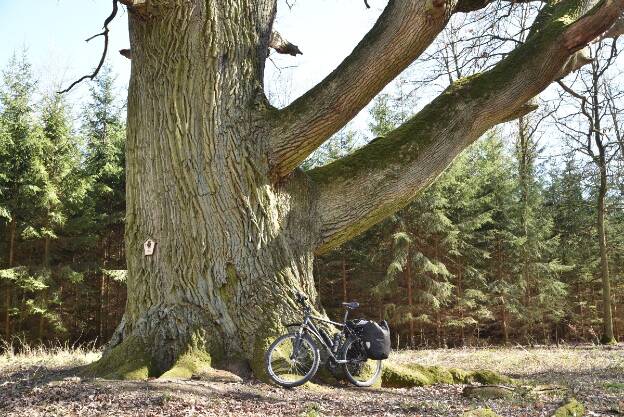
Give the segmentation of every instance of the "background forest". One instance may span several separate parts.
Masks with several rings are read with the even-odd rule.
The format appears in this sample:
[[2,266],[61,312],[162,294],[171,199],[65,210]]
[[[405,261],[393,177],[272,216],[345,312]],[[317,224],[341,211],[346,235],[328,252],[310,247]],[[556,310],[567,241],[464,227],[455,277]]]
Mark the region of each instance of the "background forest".
[[[315,260],[315,277],[322,304],[334,318],[342,312],[340,301],[358,300],[364,307],[356,313],[390,321],[395,347],[443,347],[510,343],[533,344],[572,342],[599,342],[603,334],[605,274],[603,259],[607,261],[614,337],[621,338],[624,331],[624,186],[619,96],[606,69],[612,63],[604,58],[581,71],[572,85],[560,84],[557,108],[550,106],[490,132],[457,159],[451,167],[410,205],[347,244]],[[125,107],[111,70],[105,69],[91,86],[88,102],[83,108],[72,108],[61,95],[41,93],[25,52],[5,64],[0,92],[0,335],[6,340],[102,344],[109,338],[123,314],[125,301],[124,218],[124,179]],[[307,161],[303,169],[326,164],[396,127],[412,113],[414,105],[405,77],[393,91],[378,96],[370,109],[368,129],[348,128],[336,135]],[[601,43],[593,47],[596,54],[611,52],[611,44]],[[557,146],[544,147],[556,139]]]

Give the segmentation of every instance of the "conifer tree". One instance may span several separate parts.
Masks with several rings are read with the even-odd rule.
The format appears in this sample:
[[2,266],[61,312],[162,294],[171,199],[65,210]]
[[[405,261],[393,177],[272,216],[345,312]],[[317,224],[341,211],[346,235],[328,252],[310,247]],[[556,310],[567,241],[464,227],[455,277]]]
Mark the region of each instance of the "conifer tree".
[[[37,215],[41,210],[45,175],[45,171],[42,162],[42,135],[34,119],[33,96],[36,84],[31,71],[31,66],[24,51],[21,55],[14,54],[3,74],[3,83],[0,94],[1,144],[3,148],[0,152],[0,192],[3,198],[1,221],[4,223],[6,242],[3,264],[9,269],[13,268],[21,261],[18,247],[20,240],[36,237]],[[10,339],[12,332],[11,317],[19,312],[14,295],[16,281],[13,274],[9,273],[1,276],[4,288],[4,320],[3,331],[5,338]]]
[[108,321],[109,310],[106,301],[109,297],[110,280],[108,270],[115,271],[125,269],[124,238],[125,196],[125,126],[122,116],[122,109],[115,91],[115,77],[107,66],[96,79],[90,89],[90,101],[85,109],[82,131],[84,138],[86,150],[84,166],[85,174],[88,179],[88,189],[85,200],[86,210],[85,216],[94,247],[97,261],[95,266],[99,280],[98,318],[97,322],[99,336],[103,336],[113,324]]

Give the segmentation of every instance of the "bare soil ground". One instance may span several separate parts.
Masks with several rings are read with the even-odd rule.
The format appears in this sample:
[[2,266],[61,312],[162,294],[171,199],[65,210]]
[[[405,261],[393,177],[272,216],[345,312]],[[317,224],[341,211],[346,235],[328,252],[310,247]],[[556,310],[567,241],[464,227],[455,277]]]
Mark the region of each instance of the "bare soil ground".
[[[475,408],[490,408],[501,416],[551,416],[565,398],[575,397],[586,406],[588,416],[611,416],[624,415],[624,346],[611,348],[586,346],[561,348],[508,348],[405,351],[394,353],[391,360],[398,363],[414,363],[473,369],[492,369],[521,380],[526,393],[508,399],[490,400],[469,399],[462,396],[463,385],[440,385],[402,389],[360,389],[344,385],[339,386],[311,385],[289,390],[254,381],[233,382],[188,380],[182,381],[109,381],[97,379],[82,379],[75,376],[75,367],[98,359],[98,352],[64,349],[31,351],[21,355],[0,355],[0,417],[70,416],[297,416],[458,416]],[[540,395],[530,393],[530,386],[553,383],[566,390],[556,389]]]

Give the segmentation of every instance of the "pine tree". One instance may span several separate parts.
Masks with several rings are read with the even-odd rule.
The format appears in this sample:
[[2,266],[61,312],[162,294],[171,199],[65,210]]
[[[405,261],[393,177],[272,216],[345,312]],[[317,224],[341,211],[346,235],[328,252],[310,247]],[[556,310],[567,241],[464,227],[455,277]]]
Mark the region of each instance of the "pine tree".
[[488,285],[489,305],[499,324],[503,340],[506,345],[510,342],[511,333],[514,317],[518,314],[521,292],[519,284],[514,278],[509,267],[515,257],[518,238],[514,233],[517,221],[513,215],[514,199],[513,201],[514,182],[511,175],[513,166],[510,157],[505,153],[503,144],[499,136],[494,133],[483,139],[483,145],[475,159],[489,162],[479,164],[482,168],[479,174],[483,176],[482,193],[486,210],[489,211],[491,220],[480,232],[481,247],[489,253],[481,266],[487,278]]
[[536,127],[528,117],[521,117],[518,121],[518,130],[514,146],[516,201],[514,205],[517,227],[515,234],[518,238],[516,245],[517,258],[513,264],[513,269],[523,293],[522,308],[519,312],[523,337],[527,343],[532,343],[535,328],[541,325],[545,342],[549,341],[550,337],[547,323],[559,323],[567,309],[565,303],[567,292],[566,285],[559,280],[559,273],[567,269],[554,257],[558,238],[552,233],[553,223],[548,211],[544,209],[543,192],[544,187],[539,181],[542,172],[536,161],[541,152],[536,136]]
[[46,180],[44,188],[44,212],[40,233],[44,241],[43,250],[43,264],[49,267],[51,259],[51,242],[58,238],[58,234],[64,226],[74,206],[82,203],[84,191],[83,181],[80,175],[80,155],[78,139],[73,133],[66,105],[61,95],[55,94],[44,98],[44,103],[42,111],[43,137],[43,163],[46,174]]
[[[0,192],[3,198],[2,213],[0,220],[3,220],[7,238],[4,263],[9,270],[14,267],[21,261],[18,246],[20,240],[39,236],[36,230],[38,215],[43,204],[43,190],[45,182],[45,172],[42,162],[42,138],[41,129],[37,126],[32,102],[36,84],[32,74],[31,67],[24,52],[21,56],[14,54],[3,74],[3,83],[0,95],[0,116],[2,128],[0,133],[2,148],[0,152]],[[15,274],[8,273],[2,275],[5,308],[3,329],[5,338],[10,339],[12,333],[11,318],[19,312],[18,300],[14,295],[16,280],[11,278]]]
[[569,270],[561,272],[561,280],[567,285],[569,292],[567,304],[572,307],[568,310],[564,319],[567,323],[566,332],[574,339],[587,340],[588,336],[587,331],[590,324],[597,319],[595,310],[591,308],[591,293],[590,288],[592,287],[595,252],[598,248],[592,243],[593,223],[593,217],[591,204],[586,198],[583,183],[584,175],[579,166],[579,162],[572,157],[568,157],[562,167],[554,167],[550,170],[551,180],[546,195],[546,206],[553,217],[553,233],[558,236],[557,256],[564,265],[569,265]]
[[109,68],[104,68],[94,82],[90,89],[90,100],[84,112],[85,115],[82,128],[86,149],[84,169],[89,182],[85,200],[86,210],[85,219],[88,223],[88,229],[94,245],[97,275],[99,279],[98,315],[97,324],[99,336],[103,336],[109,329],[110,324],[108,318],[110,312],[106,301],[109,297],[110,280],[108,270],[125,270],[124,246],[125,186],[125,127],[121,113],[122,107],[118,102],[115,92],[115,79]]

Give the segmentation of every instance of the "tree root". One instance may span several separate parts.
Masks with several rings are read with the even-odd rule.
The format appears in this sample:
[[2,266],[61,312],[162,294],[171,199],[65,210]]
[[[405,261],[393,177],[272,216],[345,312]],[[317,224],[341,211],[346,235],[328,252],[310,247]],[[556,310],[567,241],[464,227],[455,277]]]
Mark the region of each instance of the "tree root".
[[416,364],[397,364],[390,362],[385,362],[382,376],[382,386],[386,387],[405,388],[417,386],[426,386],[436,384],[468,384],[473,383],[490,384],[492,385],[513,383],[512,379],[492,371],[484,370],[470,371],[454,368],[449,369],[436,366],[424,366]]
[[159,370],[151,356],[144,342],[138,336],[130,336],[121,343],[105,353],[101,359],[81,369],[80,374],[85,377],[97,377],[105,379],[134,380],[143,380],[153,376],[163,380],[190,379],[197,379],[224,382],[242,382],[242,378],[228,371],[213,368],[210,354],[205,350],[195,346],[190,347],[175,360],[172,366],[163,372]]
[[161,379],[181,379],[200,378],[209,375],[212,369],[211,364],[211,357],[207,352],[196,349],[191,349],[179,357],[171,368],[158,377]]
[[461,417],[501,417],[489,408],[479,408],[477,409],[471,410],[466,412],[461,415]]
[[585,411],[585,407],[574,398],[568,400],[565,404],[558,408],[553,416],[554,417],[580,417],[584,415]]
[[155,376],[151,371],[151,358],[146,354],[147,350],[142,340],[135,336],[130,336],[121,343],[109,351],[99,360],[83,368],[80,372],[82,376],[89,377],[100,377],[106,379],[111,379],[134,380],[145,379],[151,376]]

